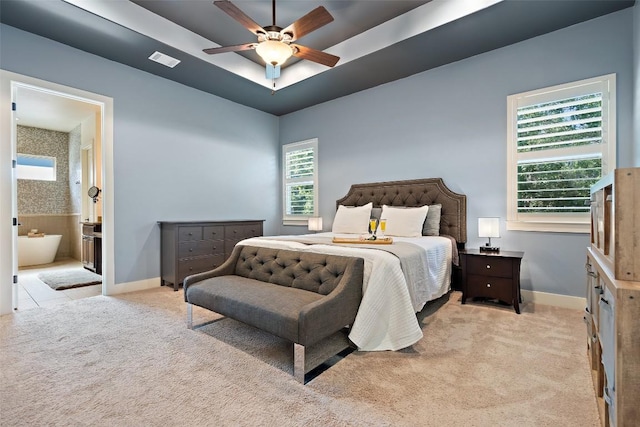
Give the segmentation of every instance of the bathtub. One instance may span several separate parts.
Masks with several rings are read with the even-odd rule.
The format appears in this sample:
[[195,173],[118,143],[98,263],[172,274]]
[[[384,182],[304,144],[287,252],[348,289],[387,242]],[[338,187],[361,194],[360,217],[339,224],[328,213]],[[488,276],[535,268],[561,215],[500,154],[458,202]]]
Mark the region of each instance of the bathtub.
[[43,237],[36,237],[18,236],[18,240],[17,244],[18,250],[18,267],[52,263],[54,261],[62,236],[63,235],[46,235]]

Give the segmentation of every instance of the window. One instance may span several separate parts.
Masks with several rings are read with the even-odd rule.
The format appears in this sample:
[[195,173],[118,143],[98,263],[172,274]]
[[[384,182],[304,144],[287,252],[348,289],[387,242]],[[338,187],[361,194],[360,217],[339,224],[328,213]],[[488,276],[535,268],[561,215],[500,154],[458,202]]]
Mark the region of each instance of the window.
[[507,196],[508,206],[507,229],[530,231],[589,232],[589,210],[590,186],[615,168],[615,74],[509,96],[508,101],[508,161]]
[[56,159],[53,157],[32,155],[28,154],[18,154],[17,158],[16,175],[18,179],[50,181],[56,181]]
[[308,218],[317,215],[318,190],[317,185],[317,138],[305,141],[283,145],[283,169],[284,173],[283,182],[284,191],[283,224],[288,225],[306,225]]

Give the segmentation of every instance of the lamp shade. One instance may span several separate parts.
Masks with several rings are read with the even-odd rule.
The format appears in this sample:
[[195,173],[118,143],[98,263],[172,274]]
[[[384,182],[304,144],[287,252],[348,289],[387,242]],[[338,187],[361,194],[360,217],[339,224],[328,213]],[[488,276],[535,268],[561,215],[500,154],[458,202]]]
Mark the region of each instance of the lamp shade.
[[293,49],[287,44],[280,41],[272,40],[267,40],[258,44],[256,51],[260,57],[262,57],[265,62],[274,66],[281,66],[287,59],[293,55]]
[[489,218],[478,218],[478,237],[487,237],[491,238],[494,237],[500,237],[499,229],[500,227],[499,218],[495,217],[491,217]]
[[322,221],[322,217],[310,217],[308,220],[308,230],[313,231],[322,231],[323,227]]

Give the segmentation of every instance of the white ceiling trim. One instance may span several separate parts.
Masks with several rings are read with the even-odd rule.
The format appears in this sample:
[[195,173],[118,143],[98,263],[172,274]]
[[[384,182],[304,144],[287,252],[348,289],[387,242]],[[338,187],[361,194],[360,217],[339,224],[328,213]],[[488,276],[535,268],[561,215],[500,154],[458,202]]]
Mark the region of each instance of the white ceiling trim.
[[[253,82],[270,90],[273,89],[271,80],[266,79],[264,67],[236,54],[207,55],[202,49],[221,46],[220,45],[188,30],[128,0],[63,0],[68,3],[163,43]],[[409,38],[446,24],[505,0],[432,0],[432,1],[329,48],[324,51],[341,57],[335,68]],[[281,76],[277,81],[276,90],[292,85],[331,69],[325,66],[308,61],[300,61],[282,70]]]

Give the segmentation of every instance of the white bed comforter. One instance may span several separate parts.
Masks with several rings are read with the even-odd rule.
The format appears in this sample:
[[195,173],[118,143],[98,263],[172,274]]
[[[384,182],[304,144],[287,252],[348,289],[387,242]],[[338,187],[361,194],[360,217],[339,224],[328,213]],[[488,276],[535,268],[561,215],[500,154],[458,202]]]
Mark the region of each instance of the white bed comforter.
[[[403,241],[415,244],[423,248],[420,262],[413,262],[410,270],[403,273],[399,259],[394,255],[385,251],[358,247],[321,244],[309,245],[295,241],[299,236],[278,236],[278,237],[246,239],[238,244],[358,257],[364,259],[363,299],[349,335],[350,340],[362,351],[397,350],[410,346],[421,339],[423,335],[416,317],[415,313],[421,310],[426,302],[444,295],[449,290],[452,256],[451,242],[448,238],[430,236],[426,237],[408,238],[394,237],[394,241]],[[306,240],[315,236],[333,236],[333,233],[320,233],[313,235],[304,235]],[[358,237],[354,235],[339,234],[334,236],[345,237]]]

